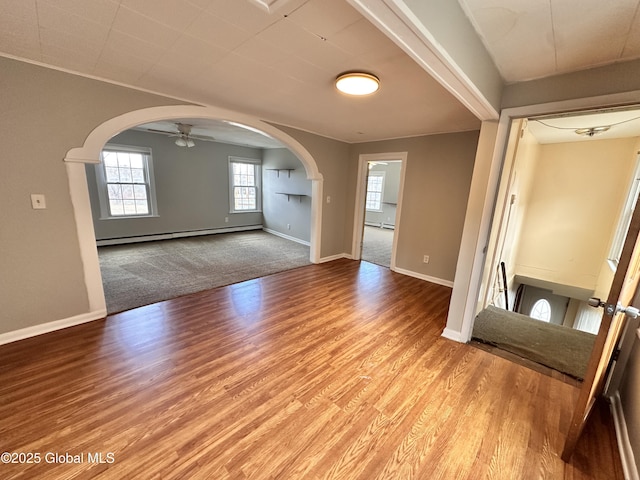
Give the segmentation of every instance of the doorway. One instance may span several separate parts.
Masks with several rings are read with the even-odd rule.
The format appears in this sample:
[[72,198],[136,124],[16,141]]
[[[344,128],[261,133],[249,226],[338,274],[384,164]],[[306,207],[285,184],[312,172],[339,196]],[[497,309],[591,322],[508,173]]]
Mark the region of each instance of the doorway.
[[548,308],[551,322],[595,335],[600,325],[592,320],[600,316],[586,304],[590,297],[606,298],[616,267],[616,238],[624,238],[626,232],[625,213],[637,198],[638,170],[638,151],[640,147],[640,111],[628,109],[614,110],[514,119],[507,149],[479,298],[480,309],[490,306],[531,316],[534,305]]
[[407,156],[406,152],[366,154],[360,155],[358,174],[352,255],[355,260],[364,260],[394,270],[397,245],[397,236],[400,226],[402,189],[403,191],[405,165]]
[[361,259],[390,269],[392,249],[397,215],[398,192],[400,183],[401,162],[396,160],[388,161],[369,161],[367,168],[367,183],[365,201],[365,212]]

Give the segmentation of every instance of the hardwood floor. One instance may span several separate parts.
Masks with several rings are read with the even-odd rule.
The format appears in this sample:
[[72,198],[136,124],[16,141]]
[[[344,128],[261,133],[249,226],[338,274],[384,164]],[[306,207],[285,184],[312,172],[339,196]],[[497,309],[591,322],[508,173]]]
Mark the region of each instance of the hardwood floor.
[[0,478],[87,479],[164,478],[251,479],[623,479],[607,406],[598,407],[570,465],[559,459],[578,389],[572,385],[468,345],[442,338],[451,289],[394,273],[372,264],[343,260],[306,267],[129,311],[98,321],[0,347],[0,439],[2,451],[40,454],[40,463],[0,465]]

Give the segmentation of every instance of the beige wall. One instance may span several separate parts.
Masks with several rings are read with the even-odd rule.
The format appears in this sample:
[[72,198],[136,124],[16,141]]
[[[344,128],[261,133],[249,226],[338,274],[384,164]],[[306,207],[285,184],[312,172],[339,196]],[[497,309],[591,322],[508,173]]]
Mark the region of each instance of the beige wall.
[[554,283],[595,291],[608,252],[611,236],[627,191],[627,187],[635,164],[636,138],[621,139],[541,145],[533,174],[531,192],[529,196],[523,221],[515,268],[517,274]]
[[[473,131],[357,144],[351,146],[351,165],[350,196],[354,204],[357,163],[361,154],[393,152],[408,152],[400,224],[396,226],[397,244],[396,264],[398,268],[450,282],[454,279],[476,150],[478,143],[478,131]],[[353,206],[346,217],[345,231],[351,233],[353,229]],[[423,255],[430,255],[429,264],[423,263]],[[351,245],[352,237],[348,234],[347,243]]]

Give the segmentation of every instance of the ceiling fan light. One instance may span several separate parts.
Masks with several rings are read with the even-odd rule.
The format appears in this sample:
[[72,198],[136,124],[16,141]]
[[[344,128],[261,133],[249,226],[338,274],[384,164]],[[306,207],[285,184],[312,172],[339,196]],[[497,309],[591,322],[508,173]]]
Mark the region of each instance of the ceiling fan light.
[[187,138],[186,141],[186,146],[189,148],[193,147],[195,144],[193,140],[189,138]]
[[372,94],[378,90],[380,85],[379,79],[374,75],[362,72],[348,72],[337,77],[336,82],[336,88],[345,94],[359,96]]
[[607,131],[612,127],[610,126],[599,126],[595,127],[583,128],[575,130],[575,133],[579,135],[584,136],[592,137],[599,134],[603,133]]
[[181,136],[175,140],[175,143],[177,146],[184,147],[188,145],[187,141]]

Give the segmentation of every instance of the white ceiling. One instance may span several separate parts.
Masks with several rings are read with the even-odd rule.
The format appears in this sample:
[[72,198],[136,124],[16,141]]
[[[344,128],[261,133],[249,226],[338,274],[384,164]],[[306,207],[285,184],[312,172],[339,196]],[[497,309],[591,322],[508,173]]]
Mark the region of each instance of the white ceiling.
[[[640,110],[628,110],[622,109],[618,110],[594,112],[576,115],[567,115],[552,117],[530,118],[527,124],[528,129],[540,144],[575,142],[628,137],[640,137]],[[576,134],[574,130],[599,126],[610,126],[609,130],[591,137]]]
[[[345,0],[123,0],[0,0],[0,55],[15,57],[203,104],[240,111],[270,122],[284,124],[348,142],[356,142],[476,129],[480,123],[456,99]],[[640,57],[640,0],[459,0],[506,81],[521,81]],[[379,76],[383,85],[377,94],[362,98],[349,98],[336,92],[332,82],[338,74],[351,69],[363,69]],[[224,126],[230,136],[229,125],[207,125],[210,135],[221,138],[212,128]],[[233,143],[247,143],[246,132],[241,131]]]
[[533,79],[612,63],[640,58],[640,0],[459,0],[460,4],[484,42],[503,78],[508,83]]
[[135,130],[146,131],[155,131],[150,133],[159,133],[157,131],[162,131],[171,136],[178,136],[179,134],[177,123],[185,124],[191,126],[190,135],[194,137],[195,142],[202,141],[214,141],[222,143],[261,148],[284,148],[285,146],[279,141],[264,133],[258,131],[251,127],[233,122],[211,119],[196,119],[185,118],[181,119],[174,119],[170,121],[160,121],[139,125]]
[[[458,0],[487,49],[506,83],[523,81],[640,58],[640,0],[522,0]],[[544,124],[532,119],[528,123],[529,130],[540,143],[554,143],[584,141],[612,138],[640,136],[640,111],[602,112],[541,119]],[[578,136],[575,129],[613,125],[609,131],[592,137]]]
[[[0,53],[30,60],[196,102],[239,111],[267,121],[288,125],[348,142],[355,142],[479,128],[479,121],[398,47],[344,0],[117,0],[0,0]],[[376,94],[363,98],[348,98],[336,91],[333,82],[337,75],[351,69],[365,69],[381,77],[381,88]]]

